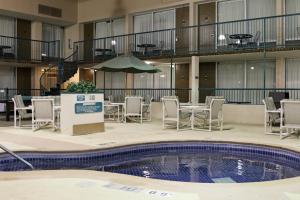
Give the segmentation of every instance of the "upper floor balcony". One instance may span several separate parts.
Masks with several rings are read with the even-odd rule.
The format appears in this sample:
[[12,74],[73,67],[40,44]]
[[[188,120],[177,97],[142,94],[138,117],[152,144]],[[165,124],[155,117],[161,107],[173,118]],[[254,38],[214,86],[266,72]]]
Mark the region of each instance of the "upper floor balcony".
[[48,41],[34,40],[14,37],[4,36],[0,36],[0,61],[15,62],[24,62],[29,63],[44,62],[46,63],[58,61],[60,57],[60,53],[61,47],[60,41]]
[[83,41],[75,42],[74,45],[79,51],[79,60],[85,62],[100,62],[115,56],[126,54],[132,54],[143,59],[150,59],[172,57],[185,57],[195,55],[207,55],[230,54],[251,52],[277,51],[298,49],[300,44],[300,13],[295,14],[283,15],[234,21],[221,22],[209,24],[162,30],[129,34]]

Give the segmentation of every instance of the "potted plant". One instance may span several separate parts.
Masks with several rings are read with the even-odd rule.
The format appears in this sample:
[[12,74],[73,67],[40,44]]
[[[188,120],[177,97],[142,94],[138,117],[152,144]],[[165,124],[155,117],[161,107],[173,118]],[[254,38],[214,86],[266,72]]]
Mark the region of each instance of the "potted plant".
[[61,96],[61,133],[69,135],[78,135],[89,134],[93,133],[104,132],[104,98],[103,94],[98,91],[95,85],[91,82],[85,81],[81,81],[76,83],[70,83],[67,87],[65,92]]

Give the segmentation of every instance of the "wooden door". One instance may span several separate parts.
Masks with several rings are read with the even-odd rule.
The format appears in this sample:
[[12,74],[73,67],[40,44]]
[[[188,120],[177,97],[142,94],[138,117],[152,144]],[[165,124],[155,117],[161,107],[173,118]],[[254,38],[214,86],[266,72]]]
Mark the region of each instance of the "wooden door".
[[89,69],[85,69],[81,68],[79,70],[79,77],[80,81],[86,81],[93,82],[93,70]]
[[94,31],[94,24],[92,23],[87,23],[89,24],[84,24],[84,55],[84,59],[87,60],[92,60],[93,58],[93,47]]
[[189,50],[189,30],[182,27],[186,27],[189,26],[189,7],[183,7],[179,8],[176,8],[176,37],[175,44],[176,54],[185,53]]
[[31,90],[30,92],[31,86],[31,68],[17,68],[17,89],[20,90],[19,93],[26,96],[31,96]]
[[176,89],[180,89],[176,91],[176,96],[178,96],[180,102],[189,102],[189,91],[187,90],[179,90],[182,89],[188,89],[189,87],[189,64],[178,64],[177,66],[176,64],[175,77],[175,85]]
[[[217,3],[213,2],[211,3],[199,4],[198,9],[198,24],[202,26],[199,26],[199,35],[198,33],[199,41],[199,51],[203,50],[214,49],[215,45],[215,26],[216,25],[212,24],[216,22],[216,4]],[[211,24],[212,25],[207,25],[207,24]]]
[[[29,60],[31,59],[31,21],[21,19],[17,19],[17,37],[22,39],[18,39],[17,42],[17,58],[21,60]],[[41,44],[33,43],[32,45],[39,45]]]
[[214,90],[214,89],[216,85],[216,63],[212,62],[210,63],[200,63],[199,66],[199,102],[205,102],[205,100],[206,96],[210,96],[215,95]]

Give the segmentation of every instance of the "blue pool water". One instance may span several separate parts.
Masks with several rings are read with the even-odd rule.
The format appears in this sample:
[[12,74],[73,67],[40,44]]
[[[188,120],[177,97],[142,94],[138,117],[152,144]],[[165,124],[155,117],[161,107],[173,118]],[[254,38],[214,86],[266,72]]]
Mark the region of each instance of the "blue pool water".
[[[43,170],[82,169],[104,171],[124,174],[149,178],[187,182],[212,183],[233,183],[256,182],[276,180],[300,176],[300,154],[289,150],[270,147],[243,144],[202,142],[181,142],[179,143],[160,143],[129,146],[103,150],[83,152],[67,152],[56,153],[34,152],[24,152],[19,154],[28,161],[31,162],[36,169]],[[29,170],[26,166],[15,159],[6,154],[0,154],[0,171],[14,171]]]

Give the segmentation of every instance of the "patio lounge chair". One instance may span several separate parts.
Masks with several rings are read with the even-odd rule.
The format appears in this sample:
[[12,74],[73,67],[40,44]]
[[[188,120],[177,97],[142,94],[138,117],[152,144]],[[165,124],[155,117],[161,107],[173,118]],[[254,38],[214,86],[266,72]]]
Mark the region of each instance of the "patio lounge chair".
[[[223,128],[223,105],[225,101],[224,99],[212,99],[210,103],[210,104],[209,108],[203,110],[202,108],[199,113],[196,109],[194,112],[194,127],[201,126],[203,126],[203,128],[194,128],[201,130],[207,125],[209,126],[208,129],[210,132],[212,129],[212,127],[213,123],[217,122],[217,124],[222,132]],[[207,112],[202,112],[205,111]]]
[[151,111],[152,107],[152,103],[153,97],[151,96],[146,96],[144,99],[144,103],[142,104],[143,108],[143,117],[144,121],[151,121],[152,119],[152,115]]
[[[19,121],[19,125],[17,126],[21,127],[22,125],[21,123],[22,119],[30,119],[32,116],[32,114],[27,111],[33,110],[31,106],[25,106],[21,95],[15,95],[12,99],[12,100],[14,104],[14,126],[16,129],[17,125],[17,120]],[[18,116],[17,114],[18,112]]]
[[183,127],[188,126],[192,127],[191,126],[191,122],[192,110],[187,108],[180,108],[179,106],[179,102],[177,98],[172,98],[164,97],[163,99],[162,97],[163,111],[163,129],[165,129],[167,124],[167,126],[176,127],[177,129],[177,131],[182,130],[187,130],[191,128],[180,129]]
[[127,118],[131,119],[135,121],[137,119],[135,118],[140,118],[140,123],[142,124],[143,119],[142,114],[143,110],[142,101],[142,97],[135,96],[131,96],[129,97],[125,97],[124,117],[125,124],[127,122]]
[[[292,100],[284,100],[282,101],[281,102],[280,122],[280,139],[282,139],[289,136],[294,133],[295,133],[295,131],[300,129],[300,116],[299,118],[300,112],[300,101]],[[286,132],[284,133],[283,131],[285,130]]]
[[43,126],[49,125],[50,123],[53,128],[54,131],[56,129],[55,122],[55,114],[54,103],[54,99],[32,99],[32,128],[33,130],[37,130],[41,128]]
[[[280,110],[276,109],[276,107],[274,101],[272,97],[268,97],[262,101],[265,106],[265,114],[264,121],[265,133],[268,134],[273,133],[273,131],[272,129],[274,125],[279,124],[280,124]],[[267,130],[267,126],[269,126],[269,133]]]

